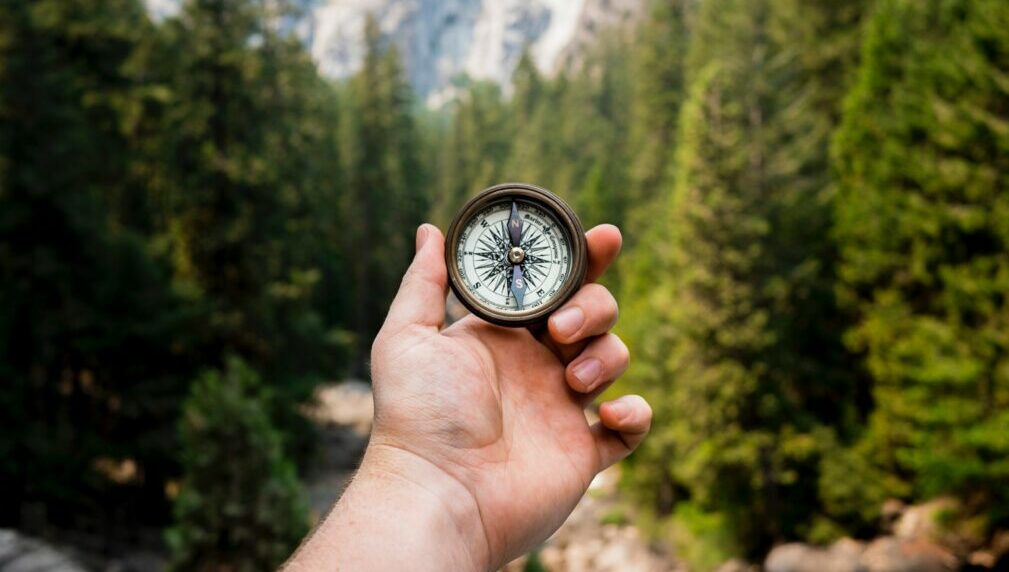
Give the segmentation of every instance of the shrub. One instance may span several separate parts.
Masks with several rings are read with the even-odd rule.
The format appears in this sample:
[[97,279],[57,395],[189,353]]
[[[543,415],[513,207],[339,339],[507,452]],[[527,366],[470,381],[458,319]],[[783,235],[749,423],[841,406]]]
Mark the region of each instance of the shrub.
[[307,530],[307,510],[293,464],[283,456],[281,437],[269,418],[269,398],[262,390],[258,374],[240,359],[228,359],[225,371],[208,371],[196,380],[184,405],[180,428],[182,447],[183,482],[174,506],[175,525],[166,533],[172,556],[172,568],[179,570],[223,570],[246,571],[275,569],[294,549]]

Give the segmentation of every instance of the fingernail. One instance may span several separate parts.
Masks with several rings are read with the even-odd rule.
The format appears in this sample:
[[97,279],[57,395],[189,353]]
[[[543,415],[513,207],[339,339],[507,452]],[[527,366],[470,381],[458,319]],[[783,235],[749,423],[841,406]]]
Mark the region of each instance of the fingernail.
[[586,391],[591,390],[595,385],[601,373],[602,367],[600,360],[593,358],[588,358],[574,366],[572,372],[577,379],[582,383]]
[[575,306],[563,310],[554,315],[552,319],[555,328],[558,334],[565,338],[572,336],[582,327],[584,320],[584,314],[580,307]]
[[618,421],[622,421],[629,415],[631,410],[629,405],[618,400],[610,403],[608,407],[611,413]]
[[416,251],[420,251],[426,242],[429,235],[429,231],[426,224],[423,224],[418,227],[416,237]]

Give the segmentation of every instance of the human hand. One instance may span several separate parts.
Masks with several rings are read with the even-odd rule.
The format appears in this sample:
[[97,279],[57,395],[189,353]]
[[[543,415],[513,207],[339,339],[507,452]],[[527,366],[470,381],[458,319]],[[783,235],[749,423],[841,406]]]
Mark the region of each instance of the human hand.
[[[563,523],[598,472],[628,455],[643,440],[651,421],[651,409],[641,397],[628,396],[600,405],[600,422],[589,426],[583,410],[628,367],[627,347],[609,331],[618,317],[616,299],[602,286],[592,283],[612,262],[621,247],[620,233],[614,226],[602,225],[587,233],[589,256],[588,283],[537,332],[494,326],[471,315],[443,330],[447,281],[442,233],[430,224],[418,228],[417,253],[372,350],[372,373],[376,409],[372,438],[357,478],[329,519],[334,532],[329,537],[342,569],[385,569],[410,568],[492,570],[538,545]],[[319,554],[309,543],[302,552]]]

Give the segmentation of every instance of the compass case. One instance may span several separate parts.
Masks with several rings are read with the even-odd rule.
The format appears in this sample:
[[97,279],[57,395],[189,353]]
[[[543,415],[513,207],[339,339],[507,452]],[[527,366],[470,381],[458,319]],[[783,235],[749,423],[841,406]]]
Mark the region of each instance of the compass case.
[[[549,315],[565,304],[583,285],[587,270],[587,245],[583,226],[574,211],[562,200],[550,191],[533,185],[521,183],[504,183],[484,190],[467,202],[454,218],[446,234],[445,259],[451,289],[460,301],[470,312],[487,321],[504,327],[525,327],[545,322]],[[538,307],[522,312],[504,313],[485,306],[471,294],[464,285],[456,263],[458,252],[459,233],[475,215],[491,204],[510,199],[522,199],[536,204],[554,215],[562,226],[571,246],[571,271],[564,285],[550,301]]]

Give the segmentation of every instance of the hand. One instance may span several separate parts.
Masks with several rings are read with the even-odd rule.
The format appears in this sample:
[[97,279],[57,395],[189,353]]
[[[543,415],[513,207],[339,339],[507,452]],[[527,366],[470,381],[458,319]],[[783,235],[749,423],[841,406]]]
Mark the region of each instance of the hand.
[[598,472],[629,454],[643,440],[651,421],[651,409],[641,397],[628,396],[600,405],[600,422],[589,426],[583,410],[628,367],[627,347],[609,331],[619,314],[616,301],[604,287],[591,283],[610,265],[621,247],[618,229],[604,224],[587,233],[590,260],[587,284],[560,310],[552,316],[543,332],[496,327],[471,315],[442,330],[447,279],[441,232],[426,224],[418,230],[417,253],[372,350],[372,366],[376,411],[372,438],[357,477],[327,521],[291,563],[308,569],[326,565],[343,570],[493,570],[538,545],[563,523]]

